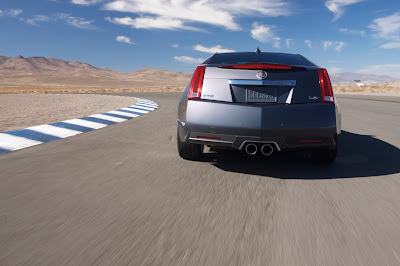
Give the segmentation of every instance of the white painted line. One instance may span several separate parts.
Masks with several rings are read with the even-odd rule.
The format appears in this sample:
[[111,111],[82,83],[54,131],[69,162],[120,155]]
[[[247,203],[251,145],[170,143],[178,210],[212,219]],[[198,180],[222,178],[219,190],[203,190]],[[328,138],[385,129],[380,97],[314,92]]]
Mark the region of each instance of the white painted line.
[[11,150],[12,151],[32,146],[44,143],[42,142],[33,140],[22,137],[15,136],[4,133],[0,133],[0,148],[7,150]]
[[149,101],[140,101],[142,102],[138,102],[138,104],[146,104],[157,105],[157,103]]
[[150,112],[151,111],[153,111],[159,108],[155,106],[143,105],[136,105],[136,107],[145,108],[151,108]]
[[139,105],[136,105],[131,107],[137,107],[145,110],[154,111],[155,108],[148,107]]
[[[132,112],[134,112],[136,111],[132,109],[127,107],[128,108],[120,108],[120,110],[124,110]],[[135,114],[138,116],[141,116],[139,115]]]
[[138,102],[138,104],[146,104],[157,105],[157,103],[153,102]]
[[153,105],[158,105],[152,102],[138,102],[138,104],[142,104]]
[[159,108],[155,106],[143,105],[134,105],[137,107],[144,108],[142,109],[147,108],[151,108],[150,112],[155,110]]
[[93,117],[101,119],[107,120],[118,123],[121,122],[125,121],[128,119],[119,118],[111,116],[109,116],[101,114],[94,114],[96,115],[92,115],[88,117]]
[[133,106],[129,107],[130,110],[136,112],[144,114],[149,113],[149,111],[142,110],[138,109]]
[[68,129],[50,125],[39,125],[41,126],[37,126],[26,128],[30,130],[31,130],[45,134],[55,136],[61,138],[63,138],[75,135],[82,133],[83,132],[79,131]]
[[102,128],[108,126],[105,124],[99,123],[85,120],[81,119],[73,119],[69,120],[61,121],[67,123],[81,126],[89,128],[97,129]]
[[111,112],[107,112],[113,114],[120,115],[128,117],[132,117],[132,118],[136,117],[140,116],[139,115],[126,112],[118,111],[109,111]]
[[144,106],[157,108],[158,106],[159,105],[150,104],[142,103],[138,103],[137,106]]

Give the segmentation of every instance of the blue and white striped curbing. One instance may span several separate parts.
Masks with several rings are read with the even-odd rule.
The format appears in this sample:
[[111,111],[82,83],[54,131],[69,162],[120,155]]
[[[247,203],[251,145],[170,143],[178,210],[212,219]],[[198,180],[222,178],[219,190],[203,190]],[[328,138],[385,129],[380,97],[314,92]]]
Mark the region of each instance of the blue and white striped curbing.
[[138,99],[138,103],[132,106],[105,113],[74,119],[67,120],[50,124],[30,127],[23,129],[5,132],[0,133],[0,154],[9,152],[56,140],[68,137],[87,132],[131,119],[153,111],[158,108],[158,104],[152,101],[144,99]]

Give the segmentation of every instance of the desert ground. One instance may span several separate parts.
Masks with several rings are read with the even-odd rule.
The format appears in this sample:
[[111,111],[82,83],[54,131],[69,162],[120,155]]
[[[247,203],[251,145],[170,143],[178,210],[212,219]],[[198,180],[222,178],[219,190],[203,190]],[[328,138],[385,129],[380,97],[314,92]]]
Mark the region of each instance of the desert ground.
[[391,83],[386,83],[377,85],[367,86],[345,85],[333,85],[334,90],[335,92],[346,93],[377,93],[396,94],[400,94],[400,82],[393,82]]
[[34,126],[87,116],[95,114],[107,112],[121,108],[131,106],[137,103],[137,99],[133,97],[98,95],[91,95],[87,94],[83,95],[73,94],[35,94],[23,95],[9,94],[7,95],[0,95],[0,132],[15,130],[24,128]]
[[[75,93],[108,93],[131,92],[180,92],[185,90],[186,86],[168,87],[146,87],[130,88],[96,87],[78,87],[60,86],[56,87],[46,86],[17,86],[13,87],[0,87],[0,94],[52,94]],[[342,85],[333,85],[334,92],[339,93],[350,93],[373,94],[400,94],[400,82],[396,82],[392,83],[382,84],[370,86]]]
[[36,86],[28,87],[23,86],[19,87],[0,87],[0,94],[55,94],[78,93],[90,93],[88,94],[97,93],[104,93],[135,92],[175,92],[184,91],[185,87],[164,87],[142,88],[107,88],[95,87],[91,88],[85,87],[51,87],[41,86],[43,87]]

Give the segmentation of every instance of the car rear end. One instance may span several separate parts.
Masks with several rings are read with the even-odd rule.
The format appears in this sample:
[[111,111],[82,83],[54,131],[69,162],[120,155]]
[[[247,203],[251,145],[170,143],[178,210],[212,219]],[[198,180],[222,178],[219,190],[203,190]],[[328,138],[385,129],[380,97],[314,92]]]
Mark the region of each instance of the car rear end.
[[328,74],[326,70],[315,65],[300,55],[269,53],[230,53],[228,54],[216,54],[196,69],[189,87],[185,91],[179,104],[178,123],[178,136],[181,144],[205,145],[244,150],[249,154],[262,153],[267,156],[277,151],[294,150],[308,150],[317,153],[325,150],[336,151],[337,137],[340,133],[340,114],[336,104]]

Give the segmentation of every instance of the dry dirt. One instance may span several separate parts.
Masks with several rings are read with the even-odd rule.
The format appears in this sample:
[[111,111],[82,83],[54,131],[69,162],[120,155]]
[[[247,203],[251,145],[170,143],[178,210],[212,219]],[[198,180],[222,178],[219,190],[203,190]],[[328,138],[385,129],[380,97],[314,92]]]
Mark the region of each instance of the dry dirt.
[[19,87],[0,87],[0,95],[3,94],[50,94],[54,93],[58,94],[63,93],[95,93],[128,92],[163,92],[184,91],[185,87],[164,87],[142,88],[118,88],[96,87],[81,87],[61,86],[57,87],[37,86],[21,86]]
[[[163,92],[184,91],[186,87],[182,86],[160,87],[152,86],[154,87],[125,88],[113,87],[89,87],[83,86],[79,87],[70,86],[64,85],[66,86],[57,86],[53,87],[49,86],[18,86],[0,87],[0,94],[25,94],[70,93],[99,93],[122,92]],[[400,94],[400,82],[394,82],[385,84],[370,86],[343,85],[333,85],[334,91],[340,93],[355,93],[378,94]]]
[[22,95],[10,94],[8,95],[0,95],[0,132],[15,130],[38,125],[51,123],[106,112],[133,105],[137,103],[136,99],[132,97],[116,96],[94,95],[38,94]]
[[382,85],[366,86],[346,85],[334,85],[333,87],[335,92],[341,92],[362,93],[381,93],[400,94],[400,82],[393,82],[395,83],[380,84]]
[[[0,94],[32,94],[73,93],[99,93],[122,92],[175,92],[184,91],[186,87],[174,87],[152,88],[141,88],[143,89],[135,88],[100,88],[58,87],[9,87],[1,88],[0,86]],[[356,86],[342,85],[334,85],[333,87],[335,92],[342,93],[386,94],[400,94],[400,84],[397,86],[387,86],[383,85],[369,86],[360,87]]]

